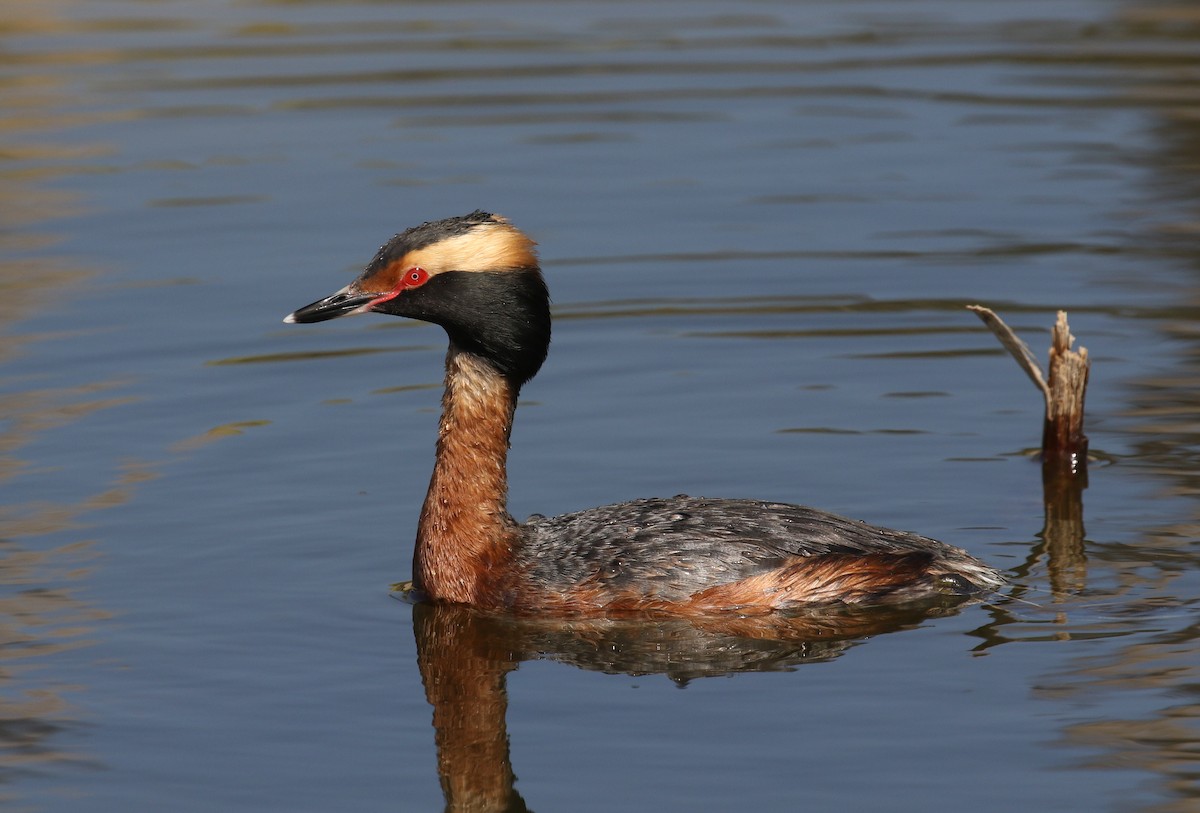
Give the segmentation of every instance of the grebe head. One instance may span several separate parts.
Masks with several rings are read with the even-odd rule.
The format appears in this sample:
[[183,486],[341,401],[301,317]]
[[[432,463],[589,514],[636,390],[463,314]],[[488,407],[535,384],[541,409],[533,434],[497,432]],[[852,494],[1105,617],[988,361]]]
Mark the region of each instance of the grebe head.
[[285,317],[285,323],[316,322],[350,314],[379,312],[437,323],[446,330],[453,346],[487,360],[519,388],[539,370],[548,350],[550,335],[549,295],[539,269],[534,242],[502,217],[478,210],[468,215],[420,224],[397,235],[383,245],[361,275],[344,288]]

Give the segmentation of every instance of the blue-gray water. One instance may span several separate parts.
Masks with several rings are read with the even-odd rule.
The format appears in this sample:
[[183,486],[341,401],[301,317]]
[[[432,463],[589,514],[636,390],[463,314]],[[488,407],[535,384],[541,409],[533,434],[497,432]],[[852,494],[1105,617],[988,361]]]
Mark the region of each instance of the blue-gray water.
[[[449,793],[478,796],[454,809],[494,809],[488,784],[511,782],[531,810],[922,810],[1189,811],[1200,803],[1198,448],[1200,247],[1200,17],[1187,5],[1147,2],[339,2],[65,0],[5,4],[0,39],[0,471],[0,793],[14,811],[438,811]],[[430,470],[444,339],[439,329],[375,316],[313,326],[281,325],[282,315],[341,286],[395,230],[480,207],[504,213],[539,240],[558,319],[549,364],[523,394],[510,463],[513,513],[556,513],[631,497],[682,492],[796,501],[953,541],[1014,575],[1011,595],[900,631],[800,649],[765,671],[777,650],[710,637],[670,649],[696,630],[517,630],[469,619],[417,617],[388,587],[408,577],[416,516]],[[1040,396],[964,306],[978,301],[1000,310],[1042,357],[1057,308],[1094,359],[1086,423],[1093,449],[1081,549],[1047,523],[1040,470],[1026,453],[1040,441]],[[438,755],[421,668],[464,681],[456,713],[510,746],[455,763],[453,741]],[[505,713],[493,679],[511,662]],[[436,623],[463,639],[439,646]]]

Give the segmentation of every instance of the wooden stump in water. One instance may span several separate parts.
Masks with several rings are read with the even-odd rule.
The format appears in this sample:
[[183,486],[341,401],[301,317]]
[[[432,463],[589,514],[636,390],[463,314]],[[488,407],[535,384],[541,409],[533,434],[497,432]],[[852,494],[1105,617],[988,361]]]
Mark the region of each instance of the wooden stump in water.
[[1085,398],[1090,366],[1086,348],[1080,347],[1078,351],[1071,350],[1074,339],[1070,332],[1065,311],[1059,311],[1052,336],[1049,358],[1047,409],[1043,432],[1043,460],[1060,459],[1075,473],[1085,469],[1089,440],[1083,431]]
[[991,310],[982,306],[967,306],[987,325],[1043,394],[1045,405],[1042,446],[1042,460],[1045,465],[1077,474],[1085,473],[1088,447],[1088,440],[1083,431],[1085,398],[1090,366],[1086,348],[1072,349],[1074,338],[1070,333],[1066,311],[1059,311],[1052,335],[1047,376],[1043,376],[1041,369],[1027,345]]

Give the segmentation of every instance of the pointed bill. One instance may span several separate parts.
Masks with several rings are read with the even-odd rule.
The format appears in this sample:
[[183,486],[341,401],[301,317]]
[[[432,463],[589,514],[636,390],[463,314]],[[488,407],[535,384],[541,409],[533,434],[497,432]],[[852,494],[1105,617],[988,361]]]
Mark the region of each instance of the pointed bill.
[[377,293],[354,291],[351,284],[330,296],[300,308],[284,318],[284,323],[310,323],[319,322],[351,314],[367,312],[368,306],[381,296]]

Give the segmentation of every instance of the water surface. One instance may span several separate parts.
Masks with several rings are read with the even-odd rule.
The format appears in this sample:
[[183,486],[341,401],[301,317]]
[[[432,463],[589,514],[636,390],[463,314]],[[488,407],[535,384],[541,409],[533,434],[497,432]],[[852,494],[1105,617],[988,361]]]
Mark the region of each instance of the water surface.
[[[526,804],[533,810],[925,810],[950,800],[979,810],[1186,811],[1197,805],[1197,425],[1197,17],[1184,6],[1110,2],[695,2],[637,3],[133,2],[8,3],[1,40],[0,267],[0,606],[4,631],[0,781],[11,805],[21,810],[435,810],[473,793],[480,809]],[[513,513],[556,513],[632,497],[683,492],[800,502],[949,540],[1011,572],[1016,586],[995,601],[939,615],[803,630],[525,626],[411,607],[388,594],[409,572],[413,532],[431,461],[444,339],[437,328],[373,317],[302,328],[279,323],[285,313],[340,287],[395,230],[480,207],[504,213],[538,239],[556,309],[550,362],[523,394],[510,465]],[[1095,456],[1080,500],[1048,503],[1031,449],[1040,440],[1040,398],[964,305],[993,306],[1042,354],[1059,307],[1094,361],[1087,427]],[[435,686],[457,685],[480,714],[443,702]],[[463,763],[455,731],[492,749]]]

